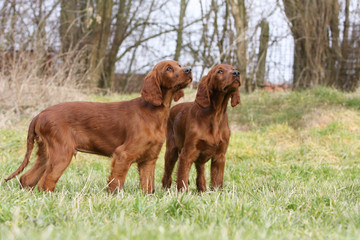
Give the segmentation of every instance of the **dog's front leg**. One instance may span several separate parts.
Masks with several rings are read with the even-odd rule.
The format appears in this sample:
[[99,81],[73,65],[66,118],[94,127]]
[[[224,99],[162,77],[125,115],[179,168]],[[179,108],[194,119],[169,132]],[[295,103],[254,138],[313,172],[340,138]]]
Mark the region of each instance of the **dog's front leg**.
[[205,163],[203,162],[195,162],[196,169],[197,173],[196,183],[197,189],[199,192],[205,192],[206,190],[206,186],[205,169]]
[[225,154],[219,154],[212,158],[211,165],[211,174],[210,172],[211,178],[211,189],[213,190],[216,188],[222,188],[223,184],[223,179],[225,164]]
[[177,175],[177,189],[180,191],[188,191],[189,173],[192,164],[199,154],[199,150],[197,150],[195,146],[190,146],[192,147],[184,147],[181,152],[179,157],[179,161]]
[[124,144],[120,146],[114,151],[112,160],[111,169],[111,173],[109,177],[108,184],[108,192],[113,193],[117,190],[119,191],[123,189],[124,184],[127,173],[132,163],[135,161],[139,154],[138,153],[139,149],[135,147],[128,146]]
[[154,179],[155,171],[155,167],[157,158],[155,158],[155,159],[142,162],[138,164],[138,168],[140,177],[140,184],[143,191],[149,194],[154,193],[155,191],[155,183]]

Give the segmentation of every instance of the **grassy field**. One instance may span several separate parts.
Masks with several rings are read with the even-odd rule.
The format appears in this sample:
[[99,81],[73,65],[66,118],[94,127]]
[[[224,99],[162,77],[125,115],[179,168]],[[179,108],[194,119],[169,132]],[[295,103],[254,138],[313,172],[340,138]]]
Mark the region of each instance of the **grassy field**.
[[[72,162],[58,183],[54,193],[21,190],[16,179],[6,183],[0,182],[0,239],[188,239],[354,239],[360,239],[360,93],[347,94],[324,88],[318,88],[308,91],[270,94],[262,92],[242,96],[242,105],[234,109],[229,109],[232,131],[225,172],[223,190],[198,194],[195,187],[195,170],[191,171],[189,193],[177,193],[174,188],[169,191],[162,190],[160,184],[163,168],[163,149],[158,161],[156,171],[156,194],[146,195],[139,190],[138,175],[135,165],[130,169],[123,191],[115,196],[105,192],[110,163],[109,159],[87,154],[79,154]],[[18,167],[24,156],[28,118],[21,123],[0,129],[0,179],[4,178]],[[91,96],[90,100],[105,101],[121,100],[130,96]],[[187,96],[194,96],[193,92],[187,90]]]

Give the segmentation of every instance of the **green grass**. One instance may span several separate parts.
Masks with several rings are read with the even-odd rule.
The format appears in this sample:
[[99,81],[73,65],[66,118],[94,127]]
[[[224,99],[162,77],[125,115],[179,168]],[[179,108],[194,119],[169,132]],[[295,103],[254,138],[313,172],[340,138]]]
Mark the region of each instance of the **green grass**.
[[248,125],[250,128],[265,127],[272,124],[281,123],[286,123],[295,128],[302,127],[304,122],[302,119],[303,116],[312,111],[316,111],[320,108],[322,109],[336,106],[343,107],[353,110],[360,110],[360,97],[359,92],[352,94],[345,94],[333,89],[318,87],[311,90],[287,93],[289,92],[280,92],[276,94],[260,91],[255,94],[242,96],[242,104],[241,108],[230,109],[229,111],[232,115],[232,120],[238,123]]
[[[0,185],[0,239],[188,239],[360,239],[360,102],[359,93],[345,94],[327,88],[318,88],[311,91],[270,94],[259,92],[249,95],[242,95],[242,106],[229,110],[233,130],[227,156],[223,190],[197,194],[195,187],[195,170],[191,171],[189,193],[179,193],[173,188],[166,192],[159,187],[163,168],[163,149],[158,161],[156,171],[156,194],[146,196],[139,188],[137,168],[132,166],[126,180],[124,191],[113,196],[105,192],[110,163],[109,159],[87,154],[79,154],[72,162],[58,183],[54,193],[21,190],[16,179]],[[25,153],[26,129],[24,121],[20,126],[10,126],[6,129],[0,129],[0,177],[4,178],[18,167]],[[91,96],[90,100],[107,101],[129,99],[129,96]]]

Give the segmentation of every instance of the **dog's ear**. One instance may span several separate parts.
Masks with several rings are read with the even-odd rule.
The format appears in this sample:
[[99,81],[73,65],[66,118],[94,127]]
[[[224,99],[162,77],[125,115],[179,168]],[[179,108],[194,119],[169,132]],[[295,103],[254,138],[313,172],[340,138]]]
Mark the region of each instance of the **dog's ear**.
[[175,92],[174,97],[174,101],[178,101],[180,98],[184,96],[184,91],[182,90],[177,90],[179,91]]
[[210,101],[209,84],[210,77],[208,76],[209,74],[205,76],[201,79],[201,80],[198,87],[197,94],[195,100],[196,103],[203,108],[208,108],[210,105]]
[[231,106],[234,107],[239,104],[241,104],[240,93],[239,95],[239,90],[237,89],[236,91],[231,94]]
[[141,93],[141,94],[145,101],[149,102],[150,103],[155,106],[159,106],[161,105],[163,101],[162,96],[162,92],[160,86],[159,80],[157,74],[155,70],[152,71],[146,75]]

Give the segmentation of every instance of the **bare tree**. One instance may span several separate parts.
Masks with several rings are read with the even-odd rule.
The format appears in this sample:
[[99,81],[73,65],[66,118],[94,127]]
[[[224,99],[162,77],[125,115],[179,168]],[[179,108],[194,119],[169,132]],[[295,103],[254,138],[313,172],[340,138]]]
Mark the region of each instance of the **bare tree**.
[[343,35],[343,40],[341,44],[341,55],[342,55],[339,66],[339,74],[336,83],[337,88],[343,91],[347,91],[349,92],[354,91],[358,88],[360,80],[360,23],[353,23],[351,32],[349,35],[350,29],[349,10],[350,0],[345,0],[345,15]]
[[183,39],[184,21],[186,11],[189,1],[190,0],[181,0],[180,5],[180,9],[178,25],[177,30],[176,48],[175,50],[174,59],[175,61],[179,61],[180,55],[181,52]]
[[[335,86],[337,80],[339,76],[339,65],[341,60],[340,41],[339,34],[340,36],[339,23],[339,18],[340,6],[338,0],[333,0],[331,3],[331,13],[328,32],[328,37],[329,41],[328,48],[326,64],[326,69],[325,76],[327,80],[329,86]],[[331,40],[331,45],[330,43]]]
[[[129,64],[127,72],[127,76],[129,76],[131,74],[134,61],[135,61],[137,50],[139,48],[135,47],[132,53],[131,59]],[[144,34],[147,27],[147,25],[143,24],[142,27],[141,31],[135,42],[136,46],[138,46],[141,44],[143,37],[144,39]],[[128,89],[128,85],[130,78],[128,77],[122,82],[121,89],[126,92]],[[145,19],[147,19],[144,21],[148,22],[152,13],[153,8],[155,3],[153,1],[152,3]]]
[[[308,0],[304,1],[294,0],[283,0],[286,15],[290,21],[292,33],[294,37],[295,47],[293,73],[294,74],[293,78],[294,88],[298,89],[311,87],[315,85],[326,85],[328,81],[325,76],[325,65],[327,54],[327,50],[329,46],[329,39],[328,30],[331,24],[332,16],[334,8],[333,0],[328,0],[324,1],[320,0],[312,1]],[[331,30],[333,30],[334,41],[337,42],[337,30],[334,26]]]
[[229,6],[227,2],[212,0],[208,6],[205,6],[202,1],[199,1],[201,8],[201,26],[200,41],[193,42],[187,46],[190,50],[190,52],[194,59],[202,68],[200,76],[204,74],[203,73],[206,68],[210,68],[217,63],[222,63],[235,64],[236,61],[233,57],[233,51],[232,44],[234,40],[233,33],[231,27],[231,21],[229,11]]
[[237,66],[241,73],[242,77],[245,81],[245,88],[248,93],[250,90],[251,80],[247,76],[247,45],[248,45],[246,37],[246,32],[248,25],[247,15],[246,11],[245,0],[227,0],[231,7],[231,11],[234,21],[236,33],[236,48]]
[[307,0],[303,1],[297,0],[283,0],[285,13],[290,22],[290,26],[294,39],[295,46],[294,50],[293,81],[295,89],[308,88],[317,85],[329,85],[338,87],[339,89],[349,91],[350,89],[354,90],[357,86],[356,79],[352,72],[357,71],[354,69],[349,71],[350,65],[356,66],[358,59],[356,55],[358,43],[357,38],[357,31],[353,32],[352,37],[349,39],[349,6],[350,0],[345,0],[345,18],[342,44],[339,40],[339,4],[338,0]]
[[212,54],[212,48],[214,41],[215,34],[210,32],[211,27],[210,26],[210,16],[213,8],[207,9],[201,0],[199,0],[201,17],[200,15],[201,27],[201,31],[199,34],[199,41],[189,42],[186,46],[189,52],[193,59],[193,65],[199,63],[201,67],[201,71],[199,75],[202,76],[206,68],[210,68],[215,60]]
[[265,68],[267,52],[269,39],[269,23],[264,19],[263,19],[260,24],[261,27],[260,42],[258,57],[257,63],[256,78],[256,86],[261,86],[264,84]]
[[[224,20],[223,21],[223,24],[219,26],[219,17],[220,10],[218,9],[222,6],[218,4],[216,0],[212,0],[211,3],[211,7],[214,13],[213,18],[214,18],[213,23],[214,33],[216,37],[216,42],[219,53],[220,59],[220,63],[229,63],[229,65],[231,61],[230,56],[231,56],[230,52],[231,50],[225,41],[230,39],[229,38],[229,29],[228,29],[230,24],[229,15],[229,7],[227,2],[226,1],[223,5],[224,10],[224,14],[220,19]],[[221,27],[220,29],[218,28]]]

